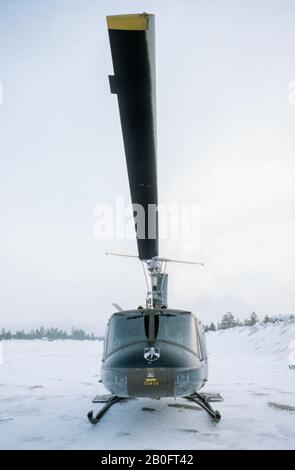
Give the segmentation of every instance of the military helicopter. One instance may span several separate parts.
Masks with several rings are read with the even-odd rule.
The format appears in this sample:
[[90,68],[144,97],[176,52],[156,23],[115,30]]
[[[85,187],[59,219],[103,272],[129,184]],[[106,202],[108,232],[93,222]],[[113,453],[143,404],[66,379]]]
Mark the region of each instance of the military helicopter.
[[105,403],[95,416],[93,411],[88,412],[88,419],[93,424],[97,423],[109,408],[117,402],[129,399],[144,397],[159,399],[163,397],[183,397],[196,403],[208,413],[216,423],[221,417],[219,411],[213,409],[209,402],[222,400],[220,394],[198,393],[208,379],[208,360],[203,326],[191,311],[168,308],[167,299],[168,275],[166,271],[167,263],[180,261],[159,257],[158,226],[158,198],[156,156],[156,106],[155,83],[155,34],[154,15],[144,13],[128,15],[108,16],[107,22],[114,72],[114,76],[109,76],[111,93],[117,94],[135,225],[138,251],[138,256],[133,256],[143,263],[148,289],[145,308],[141,306],[136,309],[124,310],[115,303],[116,311],[109,319],[105,336],[101,372],[101,381],[110,394],[97,396],[93,399],[93,403]]

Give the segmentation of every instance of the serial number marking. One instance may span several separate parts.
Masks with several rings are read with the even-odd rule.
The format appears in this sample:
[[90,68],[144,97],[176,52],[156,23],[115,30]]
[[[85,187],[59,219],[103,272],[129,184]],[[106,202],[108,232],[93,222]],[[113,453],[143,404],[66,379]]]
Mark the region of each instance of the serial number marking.
[[151,381],[145,381],[144,384],[146,386],[152,386],[157,385],[158,387],[159,383],[158,381],[154,381],[150,382]]
[[147,453],[146,458],[145,464],[158,465],[180,464],[193,465],[193,455],[189,454],[148,454]]

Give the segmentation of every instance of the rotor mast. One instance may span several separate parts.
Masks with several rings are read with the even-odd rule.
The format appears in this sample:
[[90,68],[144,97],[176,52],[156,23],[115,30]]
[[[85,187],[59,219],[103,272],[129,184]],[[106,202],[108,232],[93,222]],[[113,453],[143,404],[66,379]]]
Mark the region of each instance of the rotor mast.
[[167,307],[168,285],[168,275],[166,271],[167,262],[165,260],[161,260],[154,258],[146,261],[146,266],[150,279],[150,287],[147,292],[146,303],[146,308],[152,308]]
[[[156,256],[149,260],[142,260],[143,269],[147,287],[146,308],[153,308],[168,307],[168,274],[166,271],[168,262],[204,266],[203,262],[190,261],[186,260],[181,260],[166,258],[162,258]],[[107,255],[140,259],[139,256],[112,252],[106,252],[105,254]]]

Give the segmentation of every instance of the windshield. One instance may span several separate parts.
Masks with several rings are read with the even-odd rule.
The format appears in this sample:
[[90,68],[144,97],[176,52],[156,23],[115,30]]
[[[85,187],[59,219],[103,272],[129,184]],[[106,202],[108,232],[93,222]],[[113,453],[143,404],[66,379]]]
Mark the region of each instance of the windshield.
[[159,327],[157,337],[157,341],[169,341],[183,346],[190,349],[195,350],[197,345],[196,328],[194,317],[190,314],[180,314],[176,316],[160,316],[159,321]]
[[[196,351],[197,343],[196,327],[194,317],[190,314],[172,314],[164,312],[155,314],[155,338],[159,341],[167,341],[172,342]],[[109,328],[107,344],[107,355],[113,351],[124,346],[141,341],[147,341],[148,337],[148,333],[147,322],[149,317],[147,313],[145,315],[136,313],[132,316],[120,315],[115,315],[111,318]]]
[[110,323],[108,337],[107,350],[107,354],[109,354],[114,350],[126,345],[139,341],[147,340],[146,339],[144,320],[144,316],[134,316],[129,318],[125,316],[116,315],[111,318]]

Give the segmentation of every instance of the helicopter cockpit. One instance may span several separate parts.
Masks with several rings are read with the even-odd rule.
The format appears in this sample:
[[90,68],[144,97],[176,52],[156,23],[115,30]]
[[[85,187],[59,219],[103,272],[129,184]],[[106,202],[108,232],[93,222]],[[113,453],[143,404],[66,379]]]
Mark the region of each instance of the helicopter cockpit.
[[108,356],[122,348],[144,342],[159,342],[172,345],[177,345],[194,352],[198,351],[200,357],[205,358],[206,354],[204,341],[202,337],[203,332],[198,327],[198,323],[195,317],[191,312],[163,309],[155,310],[143,309],[139,311],[127,311],[115,313],[111,318],[108,325],[105,349],[105,356]]
[[[202,324],[191,312],[171,309],[159,308],[122,311],[114,313],[109,320],[105,337],[102,372],[102,376],[104,383],[111,392],[120,396],[138,397],[143,396],[155,397],[164,396],[186,396],[202,386],[207,379],[207,357],[205,339]],[[148,374],[155,374],[155,370],[157,375],[152,377],[154,382],[150,382]],[[156,383],[153,388],[149,387],[149,383]]]

